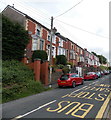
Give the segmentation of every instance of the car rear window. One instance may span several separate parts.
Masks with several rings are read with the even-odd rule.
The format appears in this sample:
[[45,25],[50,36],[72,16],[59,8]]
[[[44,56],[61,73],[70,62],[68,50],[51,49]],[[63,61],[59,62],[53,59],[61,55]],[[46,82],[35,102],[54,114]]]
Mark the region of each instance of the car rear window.
[[62,75],[60,78],[60,80],[67,80],[69,77],[69,75]]
[[90,72],[86,74],[89,75],[94,74],[92,75],[96,74],[94,72]]
[[70,76],[74,78],[79,77],[79,75],[78,74],[74,74]]

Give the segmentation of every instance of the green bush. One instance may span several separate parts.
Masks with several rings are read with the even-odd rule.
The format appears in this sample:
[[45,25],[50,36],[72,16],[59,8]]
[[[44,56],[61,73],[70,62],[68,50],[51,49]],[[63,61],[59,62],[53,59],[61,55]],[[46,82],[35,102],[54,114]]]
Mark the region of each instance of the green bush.
[[12,61],[3,61],[2,66],[3,66],[2,69],[2,79],[3,85],[9,85],[17,83],[20,83],[23,82],[21,83],[26,82],[32,80],[34,80],[34,75],[32,70],[28,69],[29,68],[22,63],[14,60],[10,60]]
[[60,55],[56,56],[56,64],[60,64],[65,65],[67,64],[67,59],[65,55]]
[[39,93],[43,91],[47,90],[41,83],[34,80],[34,75],[32,70],[31,70],[26,66],[24,64],[14,60],[10,60],[12,61],[5,61],[1,62],[3,63],[3,69],[2,67],[3,73],[2,79],[3,85],[2,96],[2,100],[3,102],[7,102],[13,100],[24,97],[34,94]]
[[67,65],[71,65],[72,68],[73,64],[72,62],[71,62],[67,62]]
[[47,55],[46,51],[42,50],[37,50],[33,52],[32,58],[32,62],[34,62],[34,59],[41,59],[41,62],[43,62],[43,61],[48,59],[48,55]]
[[66,74],[70,72],[70,70],[66,65],[62,70],[63,73]]
[[61,69],[64,68],[64,65],[60,64],[56,66],[58,67],[57,68]]

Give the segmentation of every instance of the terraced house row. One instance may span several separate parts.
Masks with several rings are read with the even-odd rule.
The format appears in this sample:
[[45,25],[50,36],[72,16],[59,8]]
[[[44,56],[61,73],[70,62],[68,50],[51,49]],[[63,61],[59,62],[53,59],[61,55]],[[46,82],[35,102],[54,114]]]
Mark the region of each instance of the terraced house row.
[[[16,9],[12,6],[9,6],[9,5],[3,10],[2,14],[6,16],[13,21],[16,21],[22,25],[27,30],[28,30],[30,38],[30,41],[25,50],[25,55],[23,55],[27,57],[27,63],[30,63],[31,61],[31,57],[33,53],[33,51],[38,50],[45,50],[47,52],[48,56],[48,61],[50,57],[50,45],[51,33],[50,29],[49,29],[32,18],[26,14]],[[86,67],[93,66],[98,66],[100,65],[99,60],[99,58],[95,56],[95,55],[91,53],[86,49],[84,49],[72,41],[68,39],[69,38],[63,36],[59,33],[57,33],[53,36],[52,45],[52,57],[55,58],[57,54],[58,55],[65,55],[67,58],[68,62],[72,62],[74,64],[72,65],[81,66],[88,66]]]

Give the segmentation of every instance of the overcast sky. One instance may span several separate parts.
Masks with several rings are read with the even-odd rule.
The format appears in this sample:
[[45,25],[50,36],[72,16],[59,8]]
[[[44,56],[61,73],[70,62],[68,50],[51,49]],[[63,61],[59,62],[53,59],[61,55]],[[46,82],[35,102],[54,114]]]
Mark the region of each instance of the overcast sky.
[[[105,56],[108,60],[109,56],[109,1],[111,0],[0,0],[0,6],[1,12],[9,3],[9,5],[13,5],[14,3],[14,7],[23,12],[27,14],[42,24],[49,28],[50,28],[50,19],[52,15],[55,19],[54,20],[54,27],[56,27],[58,32],[59,32],[64,36],[75,42],[77,44],[83,48],[87,48],[90,52],[92,51],[97,52],[95,53]],[[69,9],[74,6],[75,5],[77,6],[75,7],[65,14],[58,16],[63,13]],[[82,2],[79,4],[77,3]]]

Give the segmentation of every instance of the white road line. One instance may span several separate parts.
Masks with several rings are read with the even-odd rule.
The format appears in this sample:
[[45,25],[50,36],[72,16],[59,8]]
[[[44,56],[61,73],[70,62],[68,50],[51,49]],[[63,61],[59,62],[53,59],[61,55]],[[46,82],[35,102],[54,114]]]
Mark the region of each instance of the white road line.
[[33,110],[22,115],[20,115],[10,120],[16,120],[24,117],[38,110],[39,110],[44,107],[57,101],[58,100],[53,100],[55,101],[52,101],[41,106]]
[[97,82],[94,82],[88,85],[90,85],[94,84],[100,81],[95,81]]

